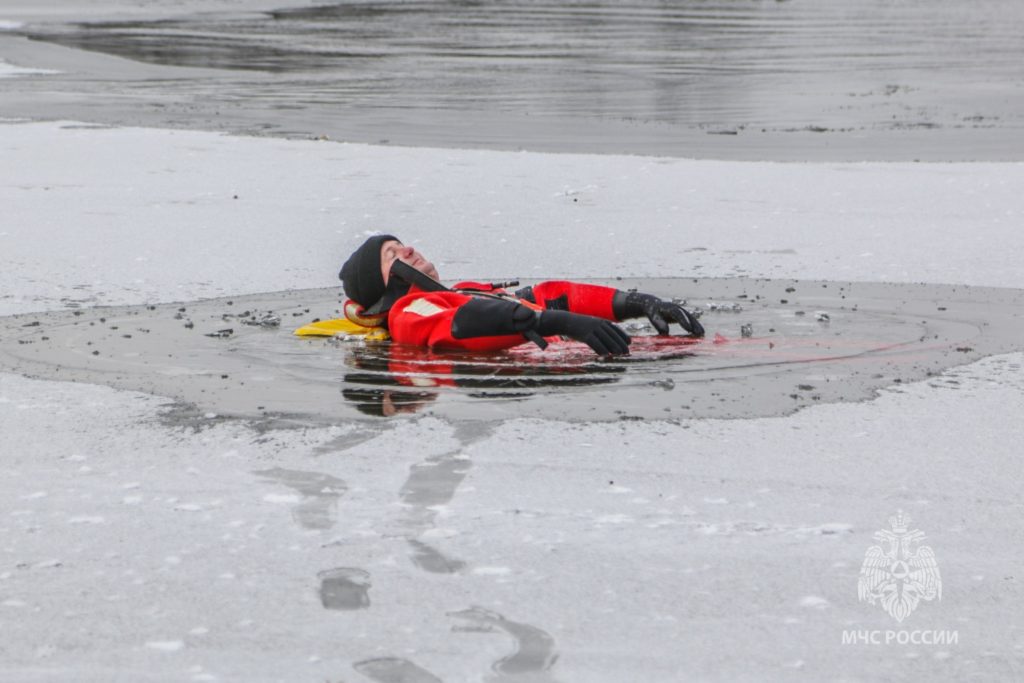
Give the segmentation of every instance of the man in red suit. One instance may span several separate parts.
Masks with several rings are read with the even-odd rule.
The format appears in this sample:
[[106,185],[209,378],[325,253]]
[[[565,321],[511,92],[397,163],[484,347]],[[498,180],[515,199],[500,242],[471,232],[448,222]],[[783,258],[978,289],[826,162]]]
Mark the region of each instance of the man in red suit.
[[563,336],[585,343],[599,355],[627,354],[631,338],[613,322],[645,315],[660,334],[669,334],[669,322],[678,322],[687,333],[697,338],[705,334],[700,322],[683,307],[648,294],[583,283],[548,281],[508,293],[499,285],[463,281],[451,288],[440,285],[437,269],[421,253],[389,234],[371,237],[345,262],[339,275],[348,298],[356,304],[353,310],[346,305],[346,314],[365,324],[385,325],[395,342],[431,347],[480,351],[504,349],[530,341],[546,347],[545,337]]

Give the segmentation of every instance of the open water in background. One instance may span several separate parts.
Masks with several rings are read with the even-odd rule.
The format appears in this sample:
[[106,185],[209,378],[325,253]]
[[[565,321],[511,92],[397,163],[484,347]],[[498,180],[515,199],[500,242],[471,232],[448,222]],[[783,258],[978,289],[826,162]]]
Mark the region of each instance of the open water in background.
[[[107,98],[108,106],[93,102],[94,119],[115,123],[154,123],[288,135],[312,135],[375,142],[760,158],[832,156],[839,158],[1024,158],[1024,2],[1017,0],[712,0],[466,1],[418,0],[407,2],[347,2],[258,13],[202,14],[167,20],[31,26],[24,32],[34,39],[154,64],[201,68],[181,77],[103,80],[102,74],[67,81],[82,97]],[[19,78],[20,96],[10,100],[24,106],[32,98]]]

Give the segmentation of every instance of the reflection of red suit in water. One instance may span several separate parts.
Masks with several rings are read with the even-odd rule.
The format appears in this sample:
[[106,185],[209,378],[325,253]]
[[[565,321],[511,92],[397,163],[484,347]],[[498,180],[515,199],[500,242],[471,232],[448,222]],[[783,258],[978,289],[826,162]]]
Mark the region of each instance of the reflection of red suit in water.
[[431,349],[402,343],[355,345],[346,361],[353,371],[346,374],[343,395],[362,412],[385,417],[415,411],[438,398],[442,389],[461,388],[472,398],[524,398],[539,390],[560,386],[582,386],[616,382],[625,370],[622,365],[604,364],[595,372],[592,352],[581,343],[559,342],[564,351],[554,356],[525,345],[506,353],[458,349]]
[[423,291],[413,284],[407,293],[394,304],[388,315],[388,325],[392,339],[397,343],[431,347],[483,351],[502,350],[525,343],[526,339],[521,333],[493,334],[492,330],[500,330],[508,315],[507,301],[513,301],[537,310],[560,310],[614,320],[613,301],[617,290],[609,287],[563,281],[548,281],[516,291],[515,296],[488,284],[461,282],[451,291]]

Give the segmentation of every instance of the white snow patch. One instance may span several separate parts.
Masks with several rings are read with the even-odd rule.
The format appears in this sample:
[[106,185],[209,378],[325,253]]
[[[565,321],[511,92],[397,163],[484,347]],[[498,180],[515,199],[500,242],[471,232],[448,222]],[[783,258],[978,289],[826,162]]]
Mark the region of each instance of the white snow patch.
[[504,566],[480,566],[473,569],[471,573],[478,575],[507,575],[511,573],[511,568]]
[[799,603],[801,607],[819,609],[819,610],[827,608],[830,604],[828,600],[819,596],[809,595],[802,598]]
[[428,539],[446,539],[458,536],[461,533],[456,529],[445,527],[434,527],[436,528],[429,529],[423,532],[421,536]]
[[301,502],[301,497],[297,494],[281,494],[271,493],[263,496],[263,501],[276,504],[295,504]]
[[165,641],[149,641],[145,643],[145,647],[152,649],[165,652],[176,652],[182,650],[186,644],[180,640],[167,640]]
[[[0,275],[0,314],[57,308],[88,296],[100,304],[132,304],[335,285],[338,263],[387,217],[358,218],[380,206],[381,193],[420,177],[422,183],[402,199],[401,237],[435,259],[444,280],[471,279],[501,273],[577,278],[700,275],[906,282],[945,282],[997,286],[1024,286],[1018,255],[1024,252],[1024,236],[1007,217],[1021,213],[1017,190],[1024,181],[1024,163],[923,164],[905,163],[786,164],[667,159],[652,173],[650,158],[389,147],[225,136],[213,133],[122,128],[83,131],[65,128],[66,121],[0,127],[0,176],[19,180],[0,189],[5,218],[5,269]],[[384,181],[346,184],[346,217],[319,211],[337,191],[337,156],[364,175]],[[602,201],[590,207],[551,199],[551,190],[569,179],[574,187],[594,186]],[[644,227],[644,240],[616,240],[613,248],[594,236],[617,231],[624,224]],[[174,250],[174,269],[133,261],[136,254]],[[673,211],[657,198],[674,195],[681,186],[692,188],[684,211]],[[884,238],[886,258],[850,258]],[[554,241],[539,250],[536,225],[549,226]],[[76,230],[64,231],[66,215],[76,215]],[[489,189],[506,186],[518,188],[497,198]],[[232,199],[238,186],[250,187],[243,201]],[[294,240],[291,225],[304,225],[302,240]],[[28,188],[50,188],[45,202]],[[82,287],[104,272],[103,285]],[[245,268],[224,268],[225,263],[246,263]],[[339,220],[349,222],[339,237]]]
[[634,521],[633,517],[629,515],[619,513],[617,514],[612,514],[597,516],[594,521],[599,524],[619,524],[630,523]]
[[43,568],[54,568],[62,566],[62,562],[57,559],[51,559],[49,560],[41,561],[34,564],[33,567],[38,569]]
[[819,535],[825,536],[838,535],[852,533],[854,525],[846,523],[828,523],[826,524],[809,527],[802,527],[792,530],[796,534]]
[[86,516],[76,516],[72,517],[67,520],[69,524],[104,524],[106,519],[102,516]]

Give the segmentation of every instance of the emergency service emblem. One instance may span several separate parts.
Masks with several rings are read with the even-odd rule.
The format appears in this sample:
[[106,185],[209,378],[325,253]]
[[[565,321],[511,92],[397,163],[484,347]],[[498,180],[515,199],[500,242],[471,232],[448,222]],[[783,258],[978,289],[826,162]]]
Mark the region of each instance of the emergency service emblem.
[[941,600],[941,577],[933,550],[929,545],[919,545],[926,535],[918,529],[909,530],[911,518],[900,512],[889,518],[891,530],[881,529],[872,537],[881,544],[872,546],[867,551],[859,574],[858,587],[859,601],[878,604],[900,623],[917,608],[921,601]]

